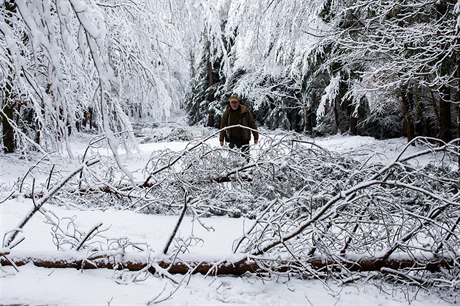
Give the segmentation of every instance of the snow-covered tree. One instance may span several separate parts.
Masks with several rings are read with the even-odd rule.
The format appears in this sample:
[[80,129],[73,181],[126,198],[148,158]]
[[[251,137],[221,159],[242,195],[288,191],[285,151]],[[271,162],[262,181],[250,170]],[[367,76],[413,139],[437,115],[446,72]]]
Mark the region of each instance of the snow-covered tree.
[[81,0],[56,0],[34,1],[28,0],[7,0],[0,5],[0,46],[2,50],[0,60],[1,71],[0,82],[6,90],[2,92],[2,107],[3,145],[7,153],[31,145],[41,149],[62,149],[62,143],[67,144],[71,131],[81,128],[90,119],[98,130],[108,136],[113,150],[118,146],[114,135],[131,130],[129,116],[140,117],[148,116],[154,120],[168,117],[171,110],[178,107],[188,78],[186,44],[192,45],[193,38],[182,41],[184,29],[192,18],[188,14],[190,7],[173,1],[158,4],[147,1],[135,1],[107,0],[103,1]]
[[216,3],[214,10],[208,9],[207,20],[221,20],[227,16],[226,22],[209,22],[209,33],[219,34],[208,36],[212,46],[221,46],[224,39],[235,41],[230,52],[215,52],[222,55],[219,74],[226,82],[222,89],[234,91],[247,98],[263,124],[272,123],[277,127],[297,128],[296,117],[302,115],[303,129],[325,133],[346,132],[368,134],[379,137],[406,135],[410,139],[416,135],[439,136],[445,140],[452,139],[452,104],[458,92],[457,76],[458,40],[458,31],[453,25],[458,23],[458,4],[450,0],[434,1],[418,0],[396,1],[321,1],[307,0],[285,1],[242,1],[225,2],[229,15],[217,15],[217,8],[222,3]]
[[452,26],[455,22],[454,1],[435,1],[414,0],[412,1],[358,1],[351,3],[344,1],[333,2],[328,8],[331,13],[327,14],[334,29],[334,46],[347,50],[346,54],[331,54],[328,61],[341,61],[351,67],[352,62],[360,65],[351,70],[359,77],[342,97],[349,97],[354,105],[358,105],[361,99],[365,98],[369,107],[371,121],[375,122],[375,117],[384,118],[384,114],[398,113],[402,111],[404,127],[403,133],[411,139],[416,135],[434,135],[446,140],[452,139],[450,112],[453,92],[458,91],[455,60],[458,47],[455,30]]

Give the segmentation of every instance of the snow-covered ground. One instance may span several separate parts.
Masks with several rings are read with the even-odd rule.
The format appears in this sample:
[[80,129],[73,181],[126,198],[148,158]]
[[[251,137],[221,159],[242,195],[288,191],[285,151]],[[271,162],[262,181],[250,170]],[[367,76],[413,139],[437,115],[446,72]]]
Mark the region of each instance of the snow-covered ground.
[[[182,285],[176,289],[167,278],[158,278],[151,275],[146,280],[138,281],[145,276],[134,272],[106,270],[46,269],[28,265],[19,267],[19,273],[9,266],[0,267],[0,304],[61,305],[144,305],[151,301],[163,301],[167,305],[218,305],[222,304],[277,305],[386,305],[450,305],[437,295],[415,289],[393,290],[391,286],[380,283],[381,287],[361,279],[354,284],[344,285],[334,281],[287,279],[283,277],[264,278],[253,276],[236,277],[226,276],[197,275],[184,279],[182,275],[172,276]],[[108,238],[126,238],[133,242],[145,244],[152,252],[159,252],[164,246],[177,220],[177,216],[146,215],[126,210],[107,209],[103,210],[85,210],[47,205],[44,207],[62,219],[70,218],[82,230],[87,230],[101,222],[106,230],[103,235]],[[214,230],[207,230],[193,222],[190,217],[186,217],[179,230],[178,237],[188,237],[192,234],[203,240],[190,248],[189,258],[218,260],[233,257],[232,249],[233,241],[239,237],[252,222],[244,218],[212,217],[203,219],[205,225]],[[395,139],[380,141],[367,137],[334,136],[314,139],[315,143],[333,151],[345,154],[359,149],[358,159],[365,161],[370,155],[374,161],[386,162],[395,158],[406,144],[405,139]],[[26,239],[13,250],[11,254],[36,254],[43,257],[54,252],[56,248],[51,239],[50,226],[42,215],[38,214],[25,226],[22,234]],[[20,160],[17,155],[0,155],[0,201],[7,197],[13,187],[37,160],[39,156],[31,156]],[[139,149],[136,153],[119,155],[126,167],[135,174],[140,173],[152,151],[164,149],[181,150],[187,145],[187,141],[175,141],[155,143],[144,142],[139,144]],[[31,200],[20,196],[0,203],[0,237],[16,227],[33,205]],[[53,162],[57,164],[56,171],[69,171],[79,163],[58,156],[52,156]],[[85,149],[84,143],[76,141],[72,145],[75,156],[81,156]],[[33,175],[40,181],[46,181],[47,173],[35,169]],[[217,136],[207,141],[213,145],[218,146]],[[257,146],[253,146],[251,154],[257,154]],[[414,152],[420,148],[410,147],[408,152]]]
[[[350,305],[363,306],[375,305],[386,306],[412,305],[416,306],[435,305],[449,305],[435,296],[430,296],[422,292],[418,294],[416,300],[407,300],[403,293],[399,292],[383,291],[371,285],[341,286],[333,283],[323,284],[318,281],[309,281],[278,279],[264,280],[251,277],[209,277],[195,275],[190,280],[186,279],[184,283],[172,297],[161,304],[168,305],[329,305],[346,306]],[[160,299],[167,298],[173,289],[166,280],[151,277],[147,280],[136,283],[130,283],[118,278],[116,272],[104,270],[88,270],[83,272],[73,269],[59,269],[53,270],[29,266],[21,267],[21,272],[16,275],[2,278],[1,304],[62,305],[144,305],[155,298],[162,292]]]

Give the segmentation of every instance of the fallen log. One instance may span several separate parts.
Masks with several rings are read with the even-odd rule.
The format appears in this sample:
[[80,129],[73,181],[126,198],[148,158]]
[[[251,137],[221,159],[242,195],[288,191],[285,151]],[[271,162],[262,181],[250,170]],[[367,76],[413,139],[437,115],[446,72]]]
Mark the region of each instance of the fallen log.
[[38,267],[57,269],[71,268],[78,269],[107,269],[137,271],[147,268],[152,273],[156,273],[153,263],[172,274],[200,273],[205,274],[211,273],[217,275],[225,274],[234,275],[241,275],[248,272],[261,272],[258,266],[255,262],[247,261],[229,262],[231,261],[217,262],[197,262],[193,261],[187,262],[182,261],[173,262],[166,260],[153,261],[148,259],[148,256],[127,256],[122,259],[114,259],[110,254],[100,254],[86,258],[79,256],[75,256],[75,253],[69,253],[63,252],[62,257],[58,254],[48,254],[41,257],[23,254],[19,255],[13,255],[9,254],[8,259],[5,257],[0,258],[0,264],[7,267],[13,263],[19,267],[28,264],[32,264]]
[[[157,265],[172,274],[197,273],[219,275],[242,275],[246,273],[260,273],[272,271],[280,272],[295,271],[300,272],[302,266],[295,262],[281,261],[274,261],[262,259],[252,260],[244,259],[232,261],[228,260],[222,261],[185,261],[153,260],[147,255],[132,255],[108,253],[100,253],[85,258],[80,252],[56,252],[41,256],[11,253],[0,258],[0,265],[7,266],[14,264],[19,267],[28,264],[32,264],[38,267],[57,269],[63,268],[86,269],[97,269],[102,268],[120,270],[139,271],[146,268],[152,273],[156,272],[153,266]],[[334,272],[344,270],[360,272],[367,271],[379,271],[384,268],[395,270],[422,269],[432,272],[452,268],[459,259],[449,258],[434,258],[428,259],[395,257],[384,260],[368,257],[352,260],[343,257],[339,260],[333,260],[315,256],[303,263],[308,265],[310,269]]]

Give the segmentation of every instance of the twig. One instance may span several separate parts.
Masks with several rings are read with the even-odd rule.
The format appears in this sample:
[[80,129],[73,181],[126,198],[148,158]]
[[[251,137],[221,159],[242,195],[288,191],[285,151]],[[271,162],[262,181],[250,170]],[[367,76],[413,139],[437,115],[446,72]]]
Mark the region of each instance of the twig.
[[418,277],[413,275],[409,275],[406,273],[389,268],[385,267],[381,267],[381,272],[386,273],[388,273],[402,277],[411,281],[421,286],[424,285],[428,285],[433,284],[433,281],[429,279]]
[[21,181],[19,185],[19,193],[22,193],[23,184],[25,180],[29,173],[39,165],[43,160],[49,156],[49,154],[47,154],[43,156],[32,166],[31,166],[21,180]]
[[84,244],[96,230],[104,224],[101,222],[93,227],[85,236],[77,247],[76,250],[79,251]]
[[17,266],[14,262],[14,261],[11,260],[6,256],[10,253],[8,252],[3,252],[1,249],[0,252],[0,257],[2,257],[6,259],[16,271],[17,272],[19,272],[19,270]]
[[183,208],[175,227],[169,238],[169,239],[165,246],[163,250],[163,254],[167,254],[169,248],[182,222],[186,212],[188,205],[187,205],[189,200],[188,197],[188,193],[186,190],[184,197],[184,203]]
[[51,168],[49,176],[47,181],[46,188],[48,191],[50,186],[52,176],[55,166],[55,164],[53,164],[52,168]]
[[12,192],[4,199],[0,201],[0,205],[1,204],[5,202],[11,197],[13,196],[15,192],[14,191]]
[[4,247],[9,247],[16,237],[19,232],[30,220],[40,208],[58,192],[71,178],[88,166],[94,165],[100,161],[98,160],[93,160],[85,162],[81,165],[67,176],[67,177],[63,179],[56,185],[42,198],[38,202],[34,204],[34,206],[24,218],[9,237],[8,237],[4,243]]

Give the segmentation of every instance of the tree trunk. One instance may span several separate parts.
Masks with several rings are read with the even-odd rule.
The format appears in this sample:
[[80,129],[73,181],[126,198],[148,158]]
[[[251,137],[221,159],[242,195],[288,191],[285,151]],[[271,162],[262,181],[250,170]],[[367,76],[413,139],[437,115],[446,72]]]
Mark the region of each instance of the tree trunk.
[[312,119],[312,113],[310,107],[307,107],[307,106],[305,103],[303,108],[304,122],[304,133],[311,136],[313,128]]
[[214,112],[211,110],[209,110],[208,113],[207,126],[210,127],[216,127],[215,123],[215,119]]
[[354,108],[351,102],[348,102],[347,105],[347,113],[350,122],[349,131],[351,135],[357,135],[357,129],[358,119],[355,115],[354,117]]
[[417,136],[428,136],[426,133],[425,135],[424,126],[425,128],[423,115],[425,111],[425,110],[420,98],[420,91],[419,89],[415,89],[414,106],[414,135]]
[[[14,131],[13,127],[10,122],[14,122],[13,117],[14,113],[13,90],[13,72],[11,68],[13,60],[12,55],[9,49],[7,49],[7,55],[9,59],[11,64],[7,70],[8,70],[7,80],[5,86],[4,94],[4,98],[2,106],[3,111],[2,118],[3,145],[3,149],[5,153],[11,153],[15,151],[15,144]],[[7,12],[6,17],[6,23],[12,27],[10,18],[16,13],[16,3],[12,0],[6,0],[5,3],[5,7]]]
[[[214,93],[212,90],[208,90],[214,85],[214,76],[213,65],[209,58],[208,57],[207,66],[207,77],[208,81],[207,88],[208,94],[206,99],[210,102],[215,100]],[[209,42],[208,44],[208,53],[210,58],[211,56],[211,46]]]
[[[12,104],[10,100],[10,94],[7,89],[5,92],[5,96],[3,104],[2,126],[3,138],[3,149],[5,153],[13,153],[15,150],[15,145],[14,130],[9,121],[9,120],[13,120],[13,114],[14,114],[13,110],[14,106]],[[6,87],[10,87],[8,84]]]
[[[2,131],[3,149],[5,153],[13,153],[15,150],[15,144],[14,129],[10,122],[14,122],[14,113],[13,90],[13,79],[12,72],[10,68],[8,68],[9,72],[5,86],[4,94],[4,98],[2,106],[3,111],[2,118]],[[12,59],[10,51],[8,49],[8,54],[11,61]]]
[[440,129],[440,133],[439,138],[444,141],[448,143],[451,139],[452,141],[451,124],[451,107],[450,98],[450,89],[446,87],[446,88],[443,89],[444,92],[441,99],[440,100],[439,108],[440,120],[439,125]]
[[331,104],[334,120],[334,125],[333,132],[334,134],[341,133],[340,126],[340,120],[339,115],[338,108],[340,105],[340,97],[336,97],[332,102],[332,106]]
[[[442,141],[448,142],[452,140],[451,107],[451,96],[450,89],[448,85],[443,85],[440,90],[439,117],[439,126],[440,130],[439,137]],[[444,58],[444,55],[442,55],[441,71],[441,77],[447,77],[450,75],[455,64],[455,59],[449,56]],[[457,0],[451,0],[447,1],[436,1],[436,9],[438,18],[440,18],[450,10],[450,8],[453,8]]]
[[[445,142],[449,142],[452,138],[452,134],[451,127],[452,129],[451,118],[451,103],[452,99],[450,87],[447,84],[440,88],[439,114],[439,138]],[[452,72],[452,68],[455,62],[453,58],[449,57],[444,59],[441,65],[441,76],[448,76]],[[449,84],[450,85],[454,84]]]
[[[127,258],[136,258],[132,260],[113,260],[112,254],[104,254],[100,252],[94,256],[86,257],[86,253],[79,256],[74,252],[67,256],[64,251],[53,255],[40,258],[31,255],[13,256],[8,253],[0,254],[0,264],[5,266],[14,264],[20,266],[32,263],[36,266],[53,269],[60,268],[91,269],[103,268],[108,269],[126,269],[132,271],[138,271],[150,266],[149,271],[155,274],[155,269],[148,260],[148,255],[143,259],[136,256]],[[391,259],[381,260],[371,257],[361,256],[361,257],[342,255],[335,260],[327,259],[322,256],[309,258],[308,263],[312,269],[332,272],[336,269],[346,268],[350,271],[379,271],[383,268],[388,268],[396,270],[418,270],[438,271],[442,268],[448,268],[454,265],[455,259],[449,258],[411,258],[403,256]],[[271,264],[272,268],[263,268],[253,261],[240,260],[238,261],[226,261],[212,262],[208,261],[194,262],[177,262],[159,261],[153,263],[173,274],[200,273],[218,275],[234,275],[239,276],[245,273],[256,273],[274,271],[278,272],[297,271],[305,268],[296,262],[279,261]],[[270,267],[270,265],[261,265],[265,267]]]
[[89,107],[88,114],[89,122],[90,130],[94,129],[93,128],[93,108],[91,107]]
[[412,113],[412,105],[414,105],[410,102],[414,99],[409,98],[413,96],[407,91],[407,86],[401,87],[401,91],[402,111],[403,119],[403,130],[402,132],[403,136],[407,137],[409,142],[410,141],[415,137],[414,125]]

